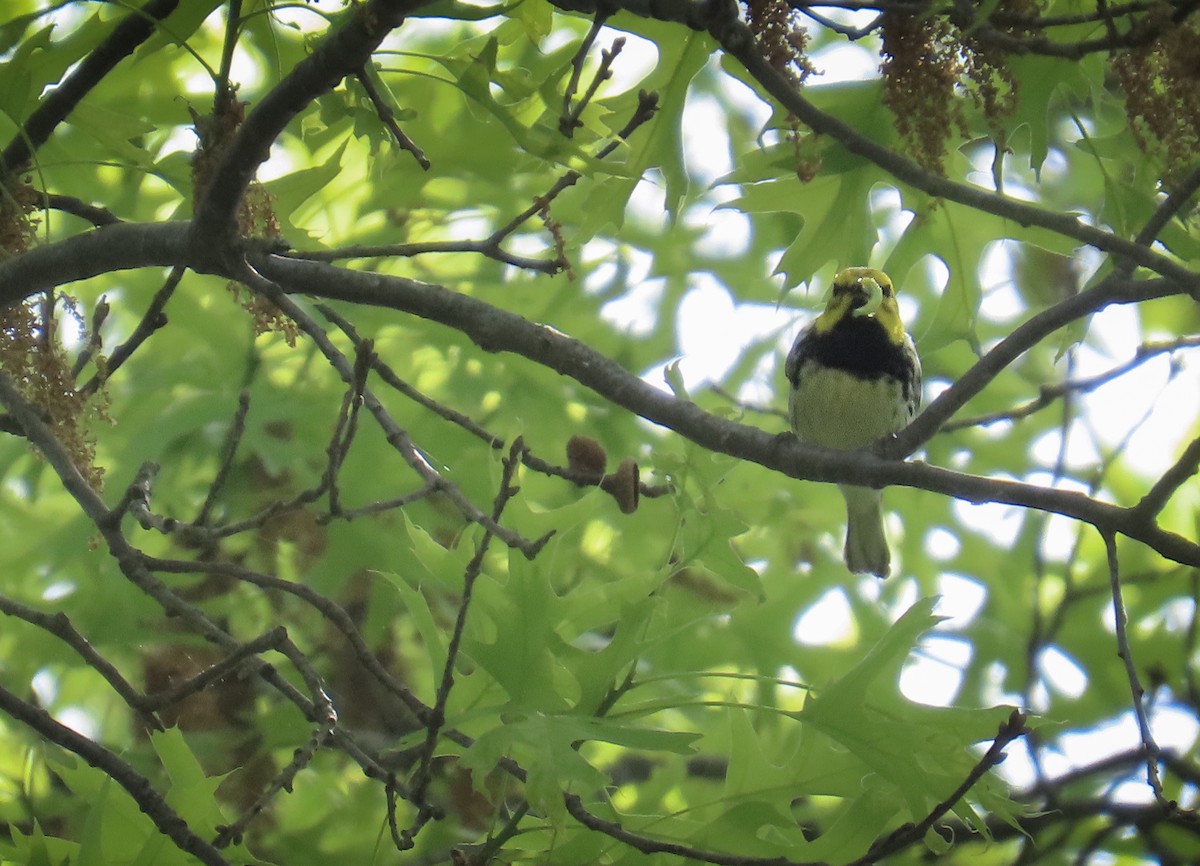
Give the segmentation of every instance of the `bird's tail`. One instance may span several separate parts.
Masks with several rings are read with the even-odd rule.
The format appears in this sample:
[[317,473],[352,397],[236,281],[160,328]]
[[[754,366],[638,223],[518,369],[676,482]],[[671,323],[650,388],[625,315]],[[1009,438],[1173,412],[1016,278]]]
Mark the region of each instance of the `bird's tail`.
[[852,573],[871,573],[880,578],[886,578],[890,571],[890,553],[883,525],[882,502],[882,490],[846,485],[839,485],[847,506],[847,530],[844,551],[845,564]]

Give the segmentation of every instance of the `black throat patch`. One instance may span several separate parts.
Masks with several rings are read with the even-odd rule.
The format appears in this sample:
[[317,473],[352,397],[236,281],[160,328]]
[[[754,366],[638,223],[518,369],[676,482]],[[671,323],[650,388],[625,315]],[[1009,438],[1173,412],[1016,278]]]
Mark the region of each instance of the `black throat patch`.
[[824,366],[843,370],[859,378],[870,379],[889,377],[904,382],[913,378],[912,360],[904,347],[893,343],[882,325],[874,317],[856,317],[847,314],[827,332],[821,334],[814,329],[807,332],[795,348],[795,356],[789,359],[788,374],[794,385],[803,363],[811,359]]

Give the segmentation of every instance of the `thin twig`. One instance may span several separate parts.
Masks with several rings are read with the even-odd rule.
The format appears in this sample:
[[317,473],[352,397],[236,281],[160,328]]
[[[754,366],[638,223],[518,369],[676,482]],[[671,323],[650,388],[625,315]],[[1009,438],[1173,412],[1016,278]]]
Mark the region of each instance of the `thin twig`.
[[278,626],[253,639],[245,642],[236,647],[225,657],[195,674],[165,690],[149,694],[140,699],[140,704],[149,710],[157,712],[200,692],[209,686],[236,674],[246,659],[278,646],[281,640],[287,636],[283,626]]
[[432,164],[424,152],[399,126],[395,118],[395,114],[391,107],[382,96],[372,79],[368,68],[364,66],[355,73],[355,77],[359,82],[375,109],[378,116],[391,133],[400,147],[411,153],[422,169],[427,171],[431,168]]
[[266,786],[260,795],[232,824],[218,828],[218,834],[212,843],[220,849],[232,843],[240,843],[244,830],[280,791],[291,791],[296,776],[310,764],[316,753],[332,735],[337,725],[337,714],[320,678],[305,654],[291,641],[283,627],[279,626],[267,633],[276,640],[271,648],[283,654],[300,674],[313,698],[316,712],[316,728],[305,743],[294,751],[292,758]]
[[[491,433],[468,416],[435,400],[406,382],[387,364],[377,354],[372,356],[372,368],[383,381],[395,390],[436,415],[456,425],[485,443],[494,450],[501,450],[504,446],[503,439]],[[349,338],[356,348],[367,342],[358,332],[352,323],[327,304],[316,304],[315,308],[328,320],[334,324]]]
[[572,60],[572,72],[564,91],[562,112],[559,123],[559,131],[568,138],[572,137],[574,129],[581,125],[578,119],[578,113],[572,114],[572,102],[582,76],[584,64],[594,42],[608,17],[608,13],[602,10],[598,10],[589,29]]
[[1192,441],[1173,465],[1152,485],[1150,489],[1132,509],[1148,521],[1153,521],[1165,506],[1174,493],[1190,478],[1200,470],[1200,436]]
[[330,516],[339,516],[342,512],[338,479],[340,469],[349,451],[357,431],[359,414],[363,401],[363,393],[374,356],[373,341],[367,340],[355,345],[356,355],[351,382],[343,400],[333,435],[326,450],[328,457],[327,467],[323,479],[323,484],[328,491]]
[[[428,786],[432,777],[433,761],[441,729],[445,722],[445,711],[454,682],[454,673],[472,599],[475,582],[482,572],[483,562],[494,534],[486,530],[464,572],[464,586],[453,629],[448,643],[446,660],[426,728],[426,737],[417,768],[411,781],[412,799],[419,810],[411,826],[399,835],[396,846],[401,850],[411,849],[417,834],[433,815],[426,802]],[[507,504],[520,489],[512,484],[520,464],[523,440],[517,436],[502,463],[503,468],[491,515],[493,522],[498,523]]]
[[231,81],[232,68],[241,22],[242,0],[229,0],[226,16],[226,24],[222,47],[221,59],[214,87],[213,115],[217,117],[225,115],[229,110],[236,91]]
[[194,833],[183,819],[154,788],[149,780],[116,754],[55,720],[47,712],[24,701],[0,685],[0,710],[32,729],[44,740],[56,744],[78,756],[91,766],[97,768],[127,791],[140,808],[151,820],[162,835],[170,839],[180,850],[191,854],[209,866],[229,866],[218,849]]
[[[350,258],[409,257],[429,253],[477,253],[513,266],[553,275],[563,270],[567,266],[561,255],[549,260],[516,255],[505,250],[501,245],[523,225],[535,216],[544,213],[552,202],[564,191],[579,181],[583,175],[574,170],[567,170],[544,195],[536,196],[532,204],[484,239],[376,245],[353,245],[330,250],[304,251],[289,251],[286,258],[329,262]],[[613,153],[637,128],[651,119],[657,110],[658,93],[641,91],[638,104],[629,121],[616,137],[597,152],[594,159],[602,160]]]
[[239,395],[237,408],[221,450],[221,461],[210,485],[204,502],[194,521],[194,525],[199,526],[206,525],[227,480],[246,428],[246,420],[250,407],[250,395],[248,390],[243,390]]
[[153,708],[148,706],[143,696],[129,683],[115,666],[100,654],[76,628],[67,615],[61,611],[51,614],[43,612],[6,597],[0,595],[0,612],[23,620],[56,636],[69,646],[84,660],[86,664],[102,676],[119,696],[138,714],[139,720],[151,730],[162,731],[163,726],[153,713]]
[[121,367],[148,338],[168,323],[164,310],[187,270],[182,267],[173,268],[163,286],[157,291],[142,318],[128,339],[116,348],[106,360],[103,371],[97,373],[79,390],[83,394],[90,394],[94,392]]
[[851,862],[846,866],[869,866],[922,840],[927,832],[952,809],[985,774],[1005,759],[1005,750],[1012,742],[1026,733],[1026,716],[1018,710],[1013,710],[1008,719],[1002,723],[990,746],[957,788],[944,800],[932,809],[922,821],[899,828],[883,840],[871,846],[867,854]]
[[314,261],[333,261],[366,258],[414,257],[420,255],[438,253],[473,253],[480,254],[499,262],[523,269],[553,275],[562,269],[558,261],[519,255],[509,252],[489,238],[481,240],[439,241],[387,244],[355,244],[328,250],[291,251],[286,254],[292,258]]
[[1128,636],[1128,618],[1124,604],[1119,573],[1119,563],[1115,536],[1111,533],[1102,533],[1106,548],[1113,607],[1118,656],[1123,662],[1130,688],[1133,706],[1146,763],[1146,779],[1159,803],[1165,807],[1174,809],[1176,805],[1166,799],[1158,767],[1160,749],[1153,736],[1144,703],[1144,689],[1140,682]]
[[71,373],[72,379],[78,378],[82,371],[102,347],[101,329],[110,311],[106,296],[102,295],[94,308],[91,321],[88,328],[87,341],[77,356],[73,364]]
[[1104,372],[1082,379],[1067,379],[1058,383],[1041,387],[1036,398],[1013,408],[970,418],[952,420],[943,425],[939,432],[945,433],[978,426],[985,427],[998,422],[1019,420],[1030,416],[1070,393],[1090,393],[1111,382],[1160,355],[1173,353],[1182,349],[1200,347],[1200,336],[1191,335],[1168,341],[1141,344],[1131,359]]

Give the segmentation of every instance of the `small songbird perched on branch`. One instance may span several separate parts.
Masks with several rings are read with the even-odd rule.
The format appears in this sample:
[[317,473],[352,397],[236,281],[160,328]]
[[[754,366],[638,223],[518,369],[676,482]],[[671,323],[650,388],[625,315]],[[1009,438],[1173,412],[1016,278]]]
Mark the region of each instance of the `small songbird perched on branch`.
[[[786,359],[785,372],[790,385],[789,412],[792,429],[802,442],[845,450],[865,447],[883,435],[903,429],[916,414],[921,398],[921,366],[914,345],[901,320],[892,281],[884,272],[859,266],[841,270],[834,278],[832,294],[826,308],[798,336]],[[847,505],[847,527],[844,556],[849,571],[887,577],[890,569],[890,554],[883,526],[881,490],[839,484]]]

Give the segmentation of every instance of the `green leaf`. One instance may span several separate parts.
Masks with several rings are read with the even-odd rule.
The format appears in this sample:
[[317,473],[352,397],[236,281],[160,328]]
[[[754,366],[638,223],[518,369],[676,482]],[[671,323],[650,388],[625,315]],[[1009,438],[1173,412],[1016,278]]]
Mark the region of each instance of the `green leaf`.
[[573,679],[557,658],[564,646],[555,629],[564,603],[556,596],[543,569],[514,550],[509,557],[509,578],[502,584],[485,573],[475,583],[473,609],[475,617],[487,617],[491,625],[485,638],[477,626],[463,642],[464,650],[503,687],[514,707],[537,712],[554,712],[565,708],[568,695],[578,692]]
[[105,809],[112,783],[111,778],[105,778],[101,784],[98,796],[90,801],[90,806],[84,826],[80,834],[78,859],[74,861],[77,866],[93,866],[110,862],[105,856],[102,837]]
[[407,616],[412,618],[428,654],[430,670],[439,673],[445,669],[448,652],[440,629],[435,620],[425,596],[420,592],[418,587],[410,586],[407,580],[400,575],[390,572],[375,572],[380,576],[397,592],[403,602]]
[[171,782],[171,788],[167,800],[194,832],[203,837],[211,837],[227,820],[217,806],[215,796],[221,777],[208,777],[194,754],[188,746],[181,731],[175,727],[164,731],[151,733],[151,742]]
[[276,215],[297,230],[302,230],[302,225],[293,221],[297,210],[307,201],[326,187],[338,177],[342,169],[342,158],[348,145],[344,142],[325,162],[318,166],[297,171],[263,184],[273,199],[274,210]]

